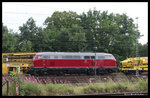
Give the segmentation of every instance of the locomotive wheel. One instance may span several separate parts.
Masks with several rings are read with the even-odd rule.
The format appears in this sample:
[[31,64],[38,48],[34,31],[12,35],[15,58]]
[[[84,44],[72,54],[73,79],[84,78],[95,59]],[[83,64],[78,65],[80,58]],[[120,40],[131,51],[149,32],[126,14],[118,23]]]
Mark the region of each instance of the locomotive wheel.
[[88,75],[94,75],[95,74],[94,70],[89,70],[88,73]]
[[35,70],[34,69],[33,73],[36,77],[37,75],[37,74]]

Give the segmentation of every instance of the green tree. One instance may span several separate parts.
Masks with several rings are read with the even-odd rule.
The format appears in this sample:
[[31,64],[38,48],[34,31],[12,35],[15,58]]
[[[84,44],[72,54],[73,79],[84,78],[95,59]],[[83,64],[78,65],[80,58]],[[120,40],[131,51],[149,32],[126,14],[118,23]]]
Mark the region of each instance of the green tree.
[[86,39],[85,34],[82,27],[76,24],[71,26],[73,27],[70,29],[69,37],[70,45],[69,44],[70,47],[68,48],[73,49],[70,51],[77,51],[75,52],[82,51],[86,51],[86,45],[87,47],[86,43]]
[[59,33],[56,39],[55,48],[57,51],[63,51],[61,52],[68,51],[69,47],[68,48],[69,44],[69,30],[66,28],[61,28]]
[[[20,36],[20,43],[26,42],[29,41],[33,44],[32,45],[33,49],[37,49],[36,48],[36,44],[34,43],[37,43],[38,39],[37,34],[39,32],[39,28],[37,27],[33,18],[31,18],[33,17],[29,18],[25,24],[22,25],[24,26],[20,26],[19,29],[21,31]],[[34,50],[32,50],[34,51],[36,50]]]
[[138,40],[140,37],[140,33],[136,28],[132,18],[130,18],[125,14],[119,15],[121,14],[116,14],[110,13],[109,15],[107,11],[104,11],[101,14],[101,12],[94,9],[95,10],[89,10],[86,15],[86,13],[82,13],[80,16],[81,20],[81,25],[83,28],[86,36],[88,47],[89,50],[92,51],[92,48],[95,44],[98,48],[97,52],[107,52],[111,53],[115,55],[117,59],[117,61],[121,60],[129,56],[131,56],[135,54],[136,36],[137,34],[138,36]]
[[[133,24],[133,19],[129,17],[125,14],[116,14],[112,13],[108,14],[108,11],[104,11],[102,12],[95,9],[93,10],[89,10],[87,13],[83,12],[83,13],[79,15],[75,12],[69,11],[70,12],[62,11],[64,12],[55,11],[52,15],[52,16],[47,18],[44,22],[44,28],[38,27],[37,27],[33,18],[32,17],[28,19],[26,23],[19,27],[19,29],[21,32],[20,34],[12,33],[12,31],[8,31],[7,27],[3,25],[2,34],[3,38],[3,42],[2,46],[3,52],[9,52],[22,51],[27,52],[32,51],[36,52],[49,51],[64,51],[62,52],[69,51],[77,51],[93,51],[93,47],[97,45],[98,49],[97,52],[107,52],[113,54],[116,58],[118,62],[119,62],[127,57],[134,56],[135,56],[136,46],[136,34],[139,40],[140,36],[141,37],[140,33],[135,26],[134,22]],[[148,45],[144,45],[138,44],[139,50],[139,55],[142,56],[147,56],[148,50]]]
[[143,57],[148,56],[148,43],[143,45],[140,43],[138,45],[138,55],[139,57]]
[[8,30],[7,26],[3,26],[2,24],[2,52],[4,53],[13,52],[17,52],[17,50],[18,36],[16,32],[15,34],[12,30]]
[[41,28],[37,34],[37,39],[35,45],[36,43],[36,49],[34,49],[38,51],[38,52],[43,51],[47,52],[45,51],[53,51],[52,45],[53,43],[52,39],[53,40],[55,38],[53,34],[52,35],[52,31],[51,33],[50,31],[45,29],[45,30]]
[[[49,38],[52,51],[83,51],[83,41],[81,40],[85,40],[85,38],[84,34],[80,34],[80,32],[82,31],[82,27],[81,27],[78,25],[80,20],[79,21],[79,16],[76,12],[68,11],[70,12],[63,11],[65,12],[61,12],[55,11],[57,12],[54,12],[52,16],[47,18],[44,23],[46,27],[46,28],[43,29],[48,32],[49,32]],[[81,44],[78,42],[82,42]],[[76,29],[78,30],[73,30]],[[75,34],[78,33],[79,33],[79,34]],[[74,37],[75,39],[72,38]],[[75,49],[76,48],[78,49]]]
[[47,18],[44,23],[46,26],[46,28],[52,30],[56,28],[58,30],[60,30],[62,28],[71,28],[72,26],[72,24],[78,24],[79,22],[79,18],[78,20],[79,16],[76,12],[68,11],[70,12],[62,11],[64,12],[55,11],[52,15],[52,16]]
[[20,51],[23,52],[34,52],[32,46],[32,42],[30,41],[26,41],[28,42],[23,42],[20,48]]
[[87,13],[87,14],[83,12],[80,16],[80,25],[83,27],[87,42],[87,51],[93,51],[93,47],[96,45],[97,45],[101,44],[96,42],[99,42],[97,40],[97,36],[99,32],[98,31],[99,25],[98,27],[99,21],[98,20],[100,17],[100,11],[93,10],[95,11],[89,10]]

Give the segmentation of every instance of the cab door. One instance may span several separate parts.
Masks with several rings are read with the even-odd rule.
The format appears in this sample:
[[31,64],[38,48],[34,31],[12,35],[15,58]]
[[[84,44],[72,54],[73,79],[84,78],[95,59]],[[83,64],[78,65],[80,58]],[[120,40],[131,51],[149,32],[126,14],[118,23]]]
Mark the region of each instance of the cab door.
[[43,59],[43,64],[42,64],[45,69],[47,66],[47,60],[45,59]]
[[100,67],[104,67],[104,56],[98,56],[97,63],[99,68]]
[[91,56],[84,56],[84,65],[81,66],[88,67],[93,67],[94,65],[94,59],[91,59]]
[[43,67],[46,68],[50,65],[49,64],[50,56],[49,55],[45,55],[44,57],[43,55]]

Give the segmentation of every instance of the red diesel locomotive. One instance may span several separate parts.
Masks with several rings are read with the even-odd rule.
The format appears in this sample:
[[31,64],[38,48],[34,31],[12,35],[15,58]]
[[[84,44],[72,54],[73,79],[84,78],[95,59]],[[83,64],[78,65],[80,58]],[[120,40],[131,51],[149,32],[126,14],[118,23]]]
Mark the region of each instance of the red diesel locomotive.
[[[55,74],[59,75],[70,74],[83,74],[94,75],[95,73],[98,74],[110,73],[115,71],[117,70],[116,61],[115,57],[111,54],[107,53],[99,53],[81,52],[41,52],[36,54],[33,59],[33,65],[30,70],[30,74],[47,75]],[[95,57],[96,55],[96,59]]]

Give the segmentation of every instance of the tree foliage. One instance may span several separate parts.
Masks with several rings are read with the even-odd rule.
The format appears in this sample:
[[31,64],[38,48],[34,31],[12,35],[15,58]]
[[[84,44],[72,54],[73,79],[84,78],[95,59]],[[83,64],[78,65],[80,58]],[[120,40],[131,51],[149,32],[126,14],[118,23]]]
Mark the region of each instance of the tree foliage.
[[10,32],[7,27],[8,26],[3,26],[2,24],[2,52],[6,53],[4,52],[8,53],[6,52],[16,52],[17,51],[18,37],[17,33],[12,33],[14,32],[10,30]]
[[[8,30],[6,26],[2,26],[2,41],[3,39],[2,50],[4,52],[39,52],[54,51],[61,52],[59,51],[66,52],[85,52],[89,51],[92,52],[94,46],[98,46],[97,52],[103,52],[112,53],[116,58],[118,62],[121,60],[125,59],[126,57],[135,56],[136,46],[136,35],[138,35],[138,40],[140,37],[140,33],[136,28],[132,18],[130,18],[125,14],[116,14],[112,13],[108,14],[108,11],[106,11],[100,12],[102,11],[93,10],[89,10],[87,13],[83,12],[83,13],[79,15],[75,12],[69,11],[70,12],[62,11],[64,12],[55,11],[52,15],[52,16],[46,18],[44,22],[44,28],[36,26],[36,23],[32,17],[28,19],[26,23],[19,27],[19,29],[21,33],[19,34]],[[139,51],[139,56],[147,56],[148,54],[148,44],[143,45],[139,43],[138,45]]]
[[138,45],[138,54],[140,57],[144,57],[148,56],[148,43],[147,43],[143,45],[140,43]]

